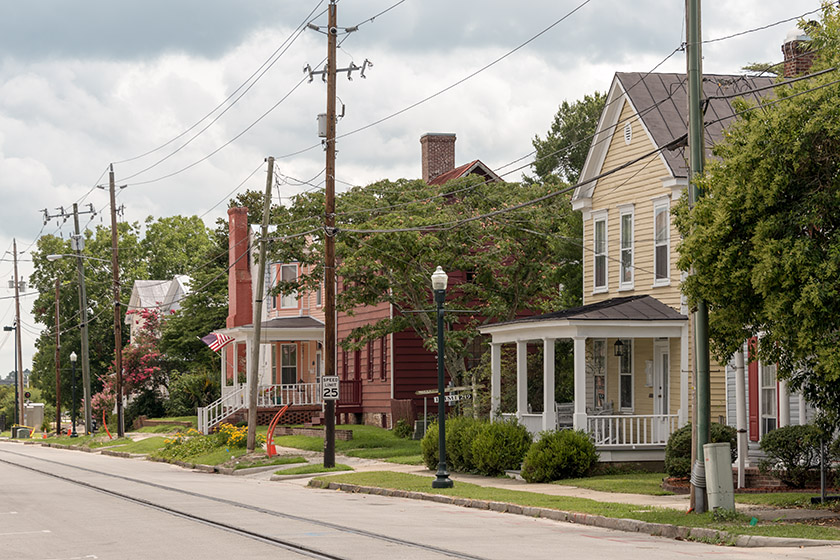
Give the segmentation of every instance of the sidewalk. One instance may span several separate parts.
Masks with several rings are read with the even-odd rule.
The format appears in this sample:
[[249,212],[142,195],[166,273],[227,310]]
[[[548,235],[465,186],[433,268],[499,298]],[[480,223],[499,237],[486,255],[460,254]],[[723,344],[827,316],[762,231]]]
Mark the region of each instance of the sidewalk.
[[[637,494],[605,492],[565,485],[542,483],[529,483],[509,477],[493,477],[456,473],[450,473],[450,478],[456,482],[464,482],[481,486],[551,495],[584,498],[600,502],[608,502],[673,509],[687,512],[690,508],[689,495],[670,495],[658,496]],[[746,504],[736,504],[737,511],[755,517],[760,520],[813,520],[837,518],[838,514],[832,511],[812,509],[786,508],[776,508]],[[338,455],[335,461],[352,467],[355,472],[384,471],[397,472],[429,477],[434,477],[434,472],[421,465],[405,465],[369,459],[363,459]],[[292,478],[277,476],[274,480],[285,480],[305,487],[313,477],[329,477],[331,473],[315,475],[299,475]],[[322,460],[322,454],[317,452],[304,452],[310,462],[318,462]],[[279,451],[301,454],[300,450],[278,447]]]

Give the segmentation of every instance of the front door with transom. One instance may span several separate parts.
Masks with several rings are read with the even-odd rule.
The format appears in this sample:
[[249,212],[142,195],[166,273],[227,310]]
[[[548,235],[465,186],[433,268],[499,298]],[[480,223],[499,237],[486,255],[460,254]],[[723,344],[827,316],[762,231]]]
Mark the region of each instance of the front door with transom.
[[669,412],[669,375],[670,367],[669,340],[655,340],[654,344],[653,393],[654,398],[653,407],[654,418],[653,423],[653,441],[659,443],[666,443],[669,435],[669,421],[667,416]]

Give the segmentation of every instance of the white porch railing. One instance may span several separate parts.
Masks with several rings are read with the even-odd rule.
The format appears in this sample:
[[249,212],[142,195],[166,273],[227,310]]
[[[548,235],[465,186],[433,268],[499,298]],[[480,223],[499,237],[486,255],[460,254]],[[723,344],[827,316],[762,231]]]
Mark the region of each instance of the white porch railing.
[[305,383],[303,384],[269,385],[261,385],[258,395],[257,407],[292,405],[321,405],[321,388],[320,383]]
[[666,444],[669,436],[678,428],[678,415],[613,415],[591,416],[587,417],[587,430],[591,435],[596,447],[659,447]]
[[535,435],[542,431],[543,431],[543,425],[542,414],[523,414],[520,416],[514,413],[502,413],[501,417],[508,420],[518,419],[519,423],[526,427],[526,428],[530,433]]
[[[261,385],[258,394],[257,407],[267,407],[288,405],[321,405],[321,388],[320,383],[309,383],[307,384],[270,385]],[[248,398],[247,387],[243,385],[227,393],[209,405],[197,410],[198,418],[198,428],[201,433],[206,434],[226,417],[239,410],[248,406]]]
[[242,386],[233,391],[229,392],[206,407],[198,408],[197,412],[198,418],[198,429],[203,434],[209,434],[211,428],[217,424],[224,418],[242,408],[246,405],[246,395],[245,386]]

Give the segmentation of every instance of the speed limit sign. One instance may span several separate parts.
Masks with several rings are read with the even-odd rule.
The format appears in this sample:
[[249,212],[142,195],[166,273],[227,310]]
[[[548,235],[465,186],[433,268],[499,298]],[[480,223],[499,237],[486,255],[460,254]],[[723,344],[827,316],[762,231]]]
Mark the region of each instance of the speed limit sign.
[[339,400],[339,376],[325,376],[321,378],[322,382],[322,396],[323,400]]

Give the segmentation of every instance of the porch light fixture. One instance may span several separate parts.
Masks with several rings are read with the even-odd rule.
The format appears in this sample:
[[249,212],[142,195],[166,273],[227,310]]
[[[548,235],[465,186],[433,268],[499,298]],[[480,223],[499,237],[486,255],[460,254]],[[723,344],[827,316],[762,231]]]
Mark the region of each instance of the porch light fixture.
[[617,339],[614,345],[614,356],[621,357],[625,356],[626,350],[625,346],[621,339]]

